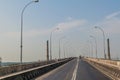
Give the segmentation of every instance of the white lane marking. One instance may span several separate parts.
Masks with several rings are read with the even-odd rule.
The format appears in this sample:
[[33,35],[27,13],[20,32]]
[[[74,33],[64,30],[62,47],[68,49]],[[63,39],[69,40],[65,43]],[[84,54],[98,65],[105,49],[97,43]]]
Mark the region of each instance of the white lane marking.
[[[93,65],[91,63],[92,66],[105,75],[113,80],[115,80],[113,77],[106,72]],[[118,80],[120,80],[119,78]]]
[[76,80],[77,73],[78,67],[79,59],[77,59],[77,63],[73,73],[73,75],[71,80]]
[[67,65],[72,61],[74,60],[74,59],[62,65],[57,68],[52,70],[49,72],[48,72],[45,74],[36,78],[35,80],[43,80],[49,76],[56,73],[57,72],[61,69],[65,67]]
[[[113,78],[113,77],[103,70],[94,65],[89,62],[88,61],[89,64],[102,73],[106,76],[113,80],[117,80]],[[118,80],[120,80],[119,78]]]

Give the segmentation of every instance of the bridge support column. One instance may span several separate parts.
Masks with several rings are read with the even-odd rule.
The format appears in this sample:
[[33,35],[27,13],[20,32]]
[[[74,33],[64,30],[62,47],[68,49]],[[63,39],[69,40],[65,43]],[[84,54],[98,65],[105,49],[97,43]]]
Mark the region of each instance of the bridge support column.
[[49,41],[47,39],[47,53],[46,58],[47,56],[47,61],[49,61]]
[[110,47],[109,38],[107,39],[108,51],[108,59],[111,60],[110,49]]

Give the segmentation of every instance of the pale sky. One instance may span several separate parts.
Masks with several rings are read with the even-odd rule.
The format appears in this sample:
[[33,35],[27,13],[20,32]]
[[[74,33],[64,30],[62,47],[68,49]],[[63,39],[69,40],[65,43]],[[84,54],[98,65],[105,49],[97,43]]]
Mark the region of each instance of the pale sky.
[[[58,49],[59,39],[64,36],[66,37],[61,41],[61,44],[62,50],[61,54],[63,58],[63,46],[65,46],[66,55],[67,57],[71,56],[86,55],[90,55],[89,50],[90,49],[89,45],[90,45],[89,41],[93,43],[94,47],[95,47],[94,41],[88,36],[93,35],[97,39],[98,49],[98,55],[99,57],[103,57],[103,39],[102,32],[99,30],[94,28],[94,26],[98,26],[102,28],[105,31],[106,35],[106,39],[110,37],[110,42],[111,52],[112,58],[120,58],[120,53],[119,55],[120,49],[119,47],[120,45],[120,0],[41,0],[37,3],[34,3],[28,6],[25,11],[24,14],[24,22],[23,26],[24,30],[23,37],[24,35],[23,42],[23,61],[32,61],[45,60],[46,58],[46,41],[49,39],[51,31],[58,27],[60,29],[57,31],[53,32],[52,39],[53,42],[52,47],[53,45],[52,52],[53,58],[58,58]],[[24,6],[32,0],[1,0],[0,5],[0,57],[2,57],[2,60],[12,62],[10,61],[19,62],[20,60],[20,20],[21,12]],[[107,45],[106,47],[106,54],[107,52]],[[95,49],[94,50],[94,57],[95,55]]]

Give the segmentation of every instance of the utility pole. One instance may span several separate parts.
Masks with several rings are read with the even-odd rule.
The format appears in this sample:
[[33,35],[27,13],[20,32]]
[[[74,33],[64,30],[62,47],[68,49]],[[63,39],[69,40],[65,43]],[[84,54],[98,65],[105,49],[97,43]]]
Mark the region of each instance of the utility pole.
[[108,51],[108,59],[111,60],[110,49],[110,47],[109,38],[107,39]]
[[49,61],[49,41],[47,39],[47,53],[46,58],[47,56],[47,61]]

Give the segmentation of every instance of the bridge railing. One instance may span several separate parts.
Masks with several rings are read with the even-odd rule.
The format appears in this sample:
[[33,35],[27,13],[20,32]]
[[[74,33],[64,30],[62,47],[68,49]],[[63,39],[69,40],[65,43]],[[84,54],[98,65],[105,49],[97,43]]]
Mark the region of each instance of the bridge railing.
[[106,74],[110,77],[116,80],[120,80],[120,61],[108,60],[103,59],[89,58],[85,58],[86,61],[91,64],[95,67],[102,71],[102,72]]
[[7,75],[0,77],[0,80],[31,80],[37,77],[46,73],[47,72],[48,72],[61,65],[67,63],[67,62],[72,60],[73,59],[75,58],[68,58],[66,59],[65,59],[58,61],[54,63],[49,64],[42,66],[38,66],[40,67],[33,68],[26,70],[22,71]]
[[16,72],[23,71],[21,70],[26,70],[32,68],[40,66],[47,64],[49,64],[55,62],[55,60],[54,60],[47,62],[48,61],[37,62],[26,64],[24,64],[20,65],[22,64],[8,66],[4,67],[1,67],[0,70],[0,76],[6,75],[9,74]]
[[42,66],[47,64],[56,63],[54,62],[65,60],[63,59],[56,60],[58,59],[54,60],[46,61],[37,62],[33,62],[28,64],[21,64],[23,65],[20,64],[8,66],[4,67],[0,67],[0,76],[8,75],[9,74],[21,71],[33,68],[40,66]]

